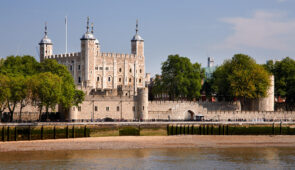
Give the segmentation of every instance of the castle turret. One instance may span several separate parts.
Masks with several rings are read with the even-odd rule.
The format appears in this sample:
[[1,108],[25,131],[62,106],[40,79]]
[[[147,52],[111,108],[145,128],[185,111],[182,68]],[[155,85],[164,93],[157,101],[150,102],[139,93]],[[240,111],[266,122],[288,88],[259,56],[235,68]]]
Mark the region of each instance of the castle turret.
[[52,55],[53,53],[53,46],[52,41],[48,38],[47,33],[47,25],[45,22],[45,29],[44,34],[45,34],[43,38],[41,40],[39,44],[40,48],[40,62],[44,61],[44,59],[48,58],[46,57]]
[[95,67],[95,59],[97,46],[95,41],[96,41],[95,37],[94,36],[90,31],[89,33],[89,16],[87,19],[87,30],[80,40],[81,40],[81,61],[85,62],[84,63],[84,69],[82,66],[82,75],[81,75],[83,83],[87,86],[91,87],[95,87],[95,81],[94,83],[95,77],[95,73],[93,72]]
[[131,42],[131,53],[136,55],[139,56],[144,57],[144,40],[138,33],[138,19],[136,22],[136,33],[132,39]]
[[[94,43],[96,48],[95,49],[97,54],[100,54],[100,44],[98,39],[95,39]],[[92,22],[91,27],[92,27],[91,34],[93,34],[94,36],[94,31],[93,24]]]
[[146,87],[144,88],[142,88],[138,89],[138,116],[140,120],[145,120],[149,119],[148,114],[148,88]]

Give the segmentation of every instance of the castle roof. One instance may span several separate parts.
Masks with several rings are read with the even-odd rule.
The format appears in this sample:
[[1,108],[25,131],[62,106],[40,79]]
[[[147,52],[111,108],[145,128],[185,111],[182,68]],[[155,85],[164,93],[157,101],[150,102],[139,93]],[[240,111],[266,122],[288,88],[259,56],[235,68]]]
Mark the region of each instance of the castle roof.
[[86,29],[87,29],[86,33],[82,36],[81,40],[95,40],[95,38],[93,34],[93,26],[92,25],[92,30],[90,33],[89,30],[89,17],[87,17],[87,25]]
[[137,34],[133,36],[132,41],[143,41],[144,39],[138,34]]
[[82,36],[81,40],[95,40],[95,38],[93,34],[89,32],[87,32]]
[[41,40],[39,44],[52,44],[52,42],[47,36],[46,34]]
[[138,33],[138,20],[136,20],[136,33],[133,37],[131,41],[143,41],[144,40]]
[[45,29],[44,34],[45,34],[43,38],[41,40],[39,44],[41,45],[42,44],[52,44],[52,41],[48,38],[47,33],[47,23],[45,23]]

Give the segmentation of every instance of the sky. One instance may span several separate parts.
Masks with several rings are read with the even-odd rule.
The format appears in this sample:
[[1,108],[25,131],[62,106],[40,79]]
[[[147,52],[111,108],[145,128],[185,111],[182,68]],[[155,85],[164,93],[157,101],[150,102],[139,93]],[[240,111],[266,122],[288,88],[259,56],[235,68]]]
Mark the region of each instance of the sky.
[[177,54],[190,58],[192,62],[197,62],[207,67],[207,57],[213,57],[216,65],[221,65],[226,59],[230,59],[235,53],[242,53],[252,56],[260,65],[268,60],[279,60],[287,56],[295,59],[295,0],[210,0],[206,1],[200,0],[85,0],[13,0],[9,1],[1,0],[0,7],[0,57],[4,58],[10,55],[32,55],[38,60],[38,44],[44,34],[44,22],[48,23],[48,36],[53,42],[53,54],[65,53],[65,15],[68,19],[68,52],[80,52],[80,38],[86,30],[86,17],[90,16],[90,22],[94,22],[94,35],[100,42],[102,52],[130,53],[131,45],[130,41],[135,33],[136,18],[139,20],[139,34],[145,39],[145,52],[146,72],[153,74],[161,74],[161,63],[165,61],[168,55]]

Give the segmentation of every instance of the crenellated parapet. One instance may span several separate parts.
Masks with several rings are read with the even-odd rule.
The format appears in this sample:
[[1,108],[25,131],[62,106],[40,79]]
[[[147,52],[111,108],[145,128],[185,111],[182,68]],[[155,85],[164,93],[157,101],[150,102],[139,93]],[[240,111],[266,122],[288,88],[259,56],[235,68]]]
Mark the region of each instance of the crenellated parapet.
[[129,59],[132,58],[142,58],[140,55],[140,57],[134,54],[129,54],[115,53],[106,53],[102,52],[101,55],[101,57],[117,58]]
[[71,53],[61,54],[57,54],[46,56],[44,57],[47,59],[57,59],[72,58],[77,57],[81,55],[81,53],[79,52],[75,52],[77,53]]

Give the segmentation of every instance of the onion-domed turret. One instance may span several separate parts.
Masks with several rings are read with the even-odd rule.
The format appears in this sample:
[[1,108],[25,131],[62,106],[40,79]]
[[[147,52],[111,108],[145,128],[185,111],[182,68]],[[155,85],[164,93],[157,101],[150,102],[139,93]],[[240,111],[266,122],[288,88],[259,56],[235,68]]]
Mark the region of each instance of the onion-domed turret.
[[45,23],[45,32],[44,30],[45,35],[44,36],[41,40],[39,44],[40,48],[40,59],[41,63],[43,61],[49,56],[53,54],[53,46],[52,41],[48,38],[47,33],[47,23]]
[[139,56],[144,57],[144,40],[138,33],[138,19],[136,22],[136,33],[131,40],[131,53],[136,55]]
[[138,33],[138,19],[136,22],[136,33],[133,37],[131,41],[143,41],[144,40]]
[[94,43],[96,44],[100,44],[99,43],[98,39],[95,39]]
[[39,45],[44,44],[52,44],[52,41],[48,38],[47,33],[47,25],[45,22],[45,30],[44,34],[45,34],[43,38],[41,40],[39,44]]
[[89,16],[87,19],[87,29],[86,33],[82,36],[81,40],[95,40],[95,38],[92,32],[89,32]]

